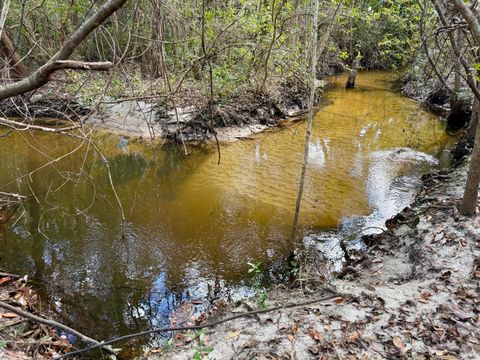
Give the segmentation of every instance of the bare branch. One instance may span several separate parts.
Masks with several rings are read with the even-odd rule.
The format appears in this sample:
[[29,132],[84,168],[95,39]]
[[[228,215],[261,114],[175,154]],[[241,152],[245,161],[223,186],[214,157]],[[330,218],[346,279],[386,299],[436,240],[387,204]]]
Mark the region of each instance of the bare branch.
[[4,302],[0,301],[0,307],[15,313],[21,316],[36,322],[42,324],[57,328],[72,334],[87,343],[93,344],[100,347],[112,355],[116,353],[111,349],[97,341],[63,324],[57,322],[53,320],[43,318],[22,310],[14,306],[8,304]]
[[480,46],[480,23],[475,15],[463,0],[451,0],[456,9],[460,12],[468,24],[471,31],[473,37],[478,46]]
[[86,70],[105,71],[110,69],[114,66],[112,62],[89,62],[69,60],[59,60],[49,65],[52,69],[52,73],[54,71],[65,69],[82,70]]
[[[459,45],[452,32],[449,32],[448,35],[453,49],[457,58],[463,66],[467,76],[465,80],[472,91],[479,101],[480,99],[480,92],[475,82],[475,74],[473,70],[465,59],[460,50]],[[444,27],[448,26],[447,22],[443,14],[443,10],[440,4],[434,0],[431,0],[437,12],[439,18],[441,22]],[[450,91],[450,90],[447,85],[446,89]],[[431,66],[435,69],[434,64]],[[429,50],[426,50],[427,55]]]
[[0,88],[0,100],[19,95],[35,89],[47,83],[52,72],[52,65],[60,61],[67,60],[72,54],[77,47],[92,31],[103,23],[107,18],[125,4],[126,0],[109,0],[94,14],[79,27],[70,37],[56,54],[52,56],[48,62],[39,68],[28,77],[20,81]]
[[15,121],[3,118],[0,117],[0,125],[2,125],[10,127],[19,130],[23,130],[23,131],[32,129],[33,130],[37,130],[47,132],[56,133],[60,133],[76,129],[80,126],[73,126],[61,128],[55,128],[47,127],[25,123]]

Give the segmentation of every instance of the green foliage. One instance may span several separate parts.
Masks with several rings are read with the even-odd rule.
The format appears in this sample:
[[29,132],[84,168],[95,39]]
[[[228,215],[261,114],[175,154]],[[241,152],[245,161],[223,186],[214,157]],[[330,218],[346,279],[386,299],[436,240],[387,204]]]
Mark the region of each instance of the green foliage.
[[253,263],[249,262],[247,263],[249,267],[248,272],[249,274],[253,274],[256,278],[257,277],[260,275],[261,275],[261,263]]
[[290,274],[292,277],[296,277],[298,274],[300,265],[298,261],[299,260],[293,259],[295,260],[291,260],[290,265]]
[[255,291],[257,295],[257,304],[262,308],[266,308],[266,300],[268,300],[268,293],[265,288],[261,286],[261,276],[262,274],[261,263],[256,263],[248,262],[249,270],[248,268],[248,273],[253,275],[253,286]]
[[[209,72],[208,63],[212,64],[214,95],[219,98],[258,85],[266,76],[268,89],[282,94],[282,89],[291,89],[295,92],[303,92],[309,76],[312,1],[306,0],[265,1],[251,0],[228,0],[220,2],[206,1],[204,14],[202,10],[202,1],[185,0],[140,0],[128,3],[83,42],[73,55],[75,59],[91,61],[117,61],[121,58],[128,67],[112,79],[107,94],[114,96],[140,87],[139,83],[148,78],[159,79],[155,83],[159,90],[167,91],[164,78],[165,68],[173,87],[181,78],[184,83],[196,84],[206,95],[209,91]],[[384,0],[344,1],[335,18],[331,17],[341,0],[320,1],[320,35],[335,21],[335,26],[326,51],[322,55],[322,62],[328,65],[350,65],[358,53],[362,53],[362,66],[369,68],[397,68],[407,64],[418,42],[419,5],[414,0]],[[86,18],[101,6],[101,2],[86,0],[59,1],[53,0],[32,0],[12,2],[7,24],[22,56],[26,55],[26,62],[31,68],[44,63],[82,22]],[[105,83],[92,83],[81,91],[89,96],[99,92]],[[68,88],[74,93],[83,77],[68,73],[74,83]],[[202,40],[204,36],[209,62],[203,57]],[[206,33],[202,37],[202,24]]]
[[[346,10],[341,16],[339,20],[341,27],[336,36],[336,41],[344,44],[340,54],[340,59],[353,61],[354,54],[360,50],[363,55],[363,64],[368,68],[389,68],[394,69],[404,66],[410,59],[414,51],[419,46],[419,38],[418,29],[420,8],[416,1],[408,0],[371,0],[358,3],[351,1],[346,1]],[[348,59],[344,53],[349,53]]]
[[192,357],[195,360],[200,360],[205,358],[210,353],[214,350],[214,348],[210,346],[207,345],[204,339],[207,330],[205,329],[201,329],[200,331],[187,333],[184,336],[196,342],[195,348],[194,349],[194,353]]
[[170,339],[165,339],[165,340],[162,347],[164,353],[167,353],[173,350],[174,344],[174,339],[172,338],[168,338]]
[[474,66],[475,72],[475,77],[476,81],[480,81],[480,63],[474,63],[473,68]]

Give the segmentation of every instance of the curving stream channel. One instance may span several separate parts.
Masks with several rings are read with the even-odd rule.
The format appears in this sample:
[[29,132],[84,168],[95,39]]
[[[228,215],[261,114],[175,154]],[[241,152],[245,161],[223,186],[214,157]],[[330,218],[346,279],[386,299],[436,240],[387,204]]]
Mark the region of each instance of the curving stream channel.
[[[41,284],[39,288],[45,302],[54,307],[59,319],[101,339],[169,323],[169,314],[184,301],[225,296],[234,298],[251,295],[247,262],[260,262],[273,280],[280,278],[292,248],[289,239],[302,159],[305,126],[304,122],[254,136],[254,140],[242,141],[222,146],[222,162],[217,166],[217,155],[213,147],[192,148],[192,155],[184,157],[181,150],[173,146],[150,145],[134,141],[126,142],[113,135],[99,134],[94,138],[110,164],[114,184],[122,203],[127,221],[122,225],[120,210],[110,186],[105,168],[98,154],[87,143],[55,134],[18,132],[0,140],[0,190],[34,195],[18,210],[16,219],[0,238],[0,267],[15,273],[27,273]],[[435,116],[422,110],[416,102],[392,92],[387,81],[389,74],[380,72],[361,72],[358,77],[358,88],[352,91],[343,89],[344,77],[335,79],[333,88],[326,93],[327,102],[315,116],[307,178],[300,223],[303,234],[321,233],[333,228],[352,232],[367,226],[379,226],[413,199],[421,174],[448,161],[446,150],[457,140],[444,133],[444,124]],[[60,156],[65,157],[49,166],[45,164]]]

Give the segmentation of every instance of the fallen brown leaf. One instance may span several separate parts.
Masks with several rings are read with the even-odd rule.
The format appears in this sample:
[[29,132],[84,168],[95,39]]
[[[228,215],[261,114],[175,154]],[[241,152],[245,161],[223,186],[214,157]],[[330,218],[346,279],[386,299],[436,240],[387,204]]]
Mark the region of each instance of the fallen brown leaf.
[[399,349],[400,350],[402,350],[404,347],[404,345],[402,341],[399,337],[393,337],[392,341],[395,347]]
[[288,330],[288,332],[294,335],[299,332],[299,326],[296,324],[292,325]]
[[0,318],[14,318],[18,316],[16,313],[10,312],[6,312],[8,313],[0,313]]
[[314,340],[318,341],[322,341],[323,337],[321,335],[317,330],[313,328],[309,328],[308,331],[308,335]]
[[360,333],[356,331],[357,332],[354,332],[348,336],[347,341],[350,342],[356,342],[360,337]]
[[233,332],[229,332],[229,333],[225,338],[228,340],[234,339],[235,338],[239,336],[240,336],[240,331],[237,331]]
[[4,278],[0,278],[0,285],[11,280],[13,280],[9,277],[2,277]]
[[426,291],[422,293],[421,296],[423,299],[427,300],[433,295],[428,291]]

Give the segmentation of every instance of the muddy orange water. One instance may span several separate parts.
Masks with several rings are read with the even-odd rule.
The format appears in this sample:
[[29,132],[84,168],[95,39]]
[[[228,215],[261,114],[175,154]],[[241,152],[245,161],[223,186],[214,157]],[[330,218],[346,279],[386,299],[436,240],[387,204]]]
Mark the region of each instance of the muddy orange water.
[[[272,277],[279,277],[292,249],[289,239],[303,153],[305,122],[257,135],[254,140],[222,145],[222,164],[218,165],[214,147],[194,148],[187,158],[174,146],[128,143],[113,135],[95,135],[94,140],[108,160],[115,188],[123,206],[126,222],[122,225],[120,208],[110,186],[104,164],[92,147],[76,139],[54,134],[18,132],[0,140],[0,191],[11,191],[33,196],[18,211],[0,244],[0,267],[12,272],[29,274],[43,284],[40,289],[44,299],[54,307],[58,318],[100,339],[168,323],[168,314],[184,300],[214,297],[219,295],[244,296],[250,293],[247,262],[260,262]],[[357,90],[344,90],[344,77],[336,78],[336,86],[326,93],[328,103],[315,115],[304,199],[300,220],[302,233],[321,232],[328,228],[352,228],[374,224],[380,226],[384,220],[406,205],[413,198],[420,174],[435,166],[455,140],[444,133],[444,124],[436,117],[422,110],[417,103],[391,91],[386,73],[368,72],[359,74]]]

